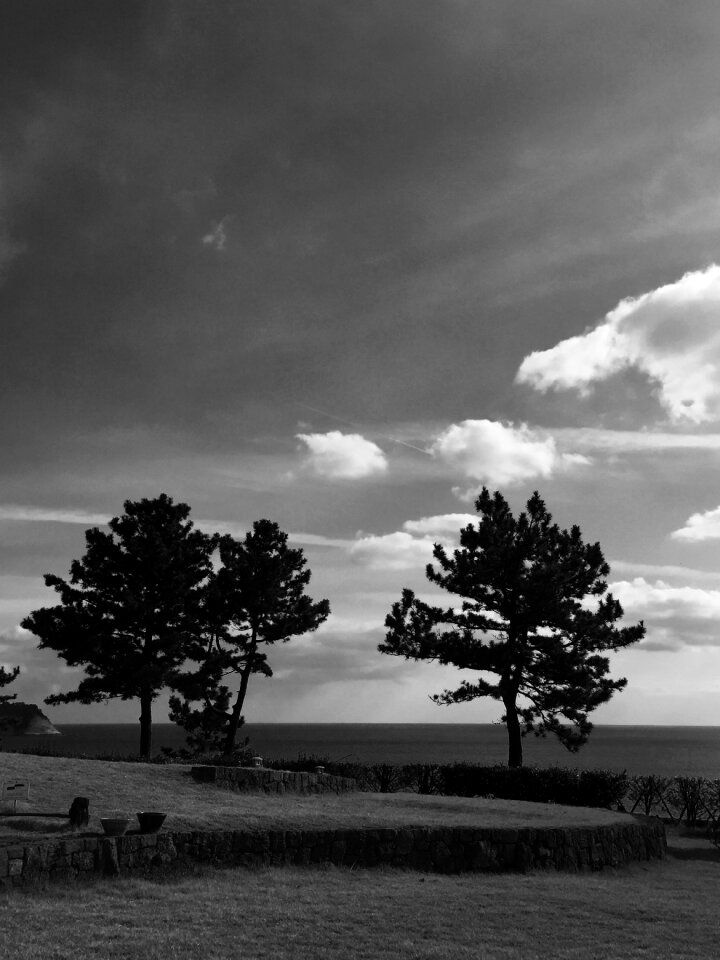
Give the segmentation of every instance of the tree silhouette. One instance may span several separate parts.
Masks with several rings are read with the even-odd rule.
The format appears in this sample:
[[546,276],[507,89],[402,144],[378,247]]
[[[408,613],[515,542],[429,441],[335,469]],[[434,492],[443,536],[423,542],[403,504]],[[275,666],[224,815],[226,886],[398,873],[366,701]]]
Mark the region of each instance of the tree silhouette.
[[[0,666],[0,688],[9,685],[19,675],[20,671],[19,666],[8,670]],[[0,696],[0,709],[4,705],[11,702],[16,699],[17,694],[4,694]],[[0,717],[0,732],[11,726],[11,721],[7,718]]]
[[[601,653],[628,646],[644,637],[644,624],[621,628],[613,625],[624,615],[619,602],[606,592],[609,569],[598,543],[585,545],[578,527],[560,531],[536,491],[527,503],[527,510],[515,518],[502,494],[483,489],[475,504],[481,519],[477,526],[470,524],[460,532],[460,546],[450,557],[441,545],[435,545],[434,555],[440,570],[429,564],[425,573],[431,582],[462,598],[462,606],[444,609],[423,603],[408,589],[385,620],[388,633],[379,651],[415,660],[427,660],[478,672],[480,676],[432,698],[438,704],[452,704],[489,696],[503,702],[509,745],[509,767],[522,766],[522,737],[530,731],[541,737],[551,731],[572,752],[586,742],[592,728],[587,714],[625,687],[627,680],[608,678],[609,660]],[[600,598],[592,610],[586,598]]]
[[[0,665],[0,688],[8,685],[14,681],[20,672],[19,666],[8,670]],[[10,702],[16,699],[17,694],[4,694],[0,696],[0,705]]]
[[149,757],[151,749],[152,702],[182,664],[201,627],[201,603],[204,586],[212,570],[211,557],[218,539],[193,528],[189,507],[163,494],[153,500],[125,501],[124,514],[109,521],[110,533],[93,527],[85,533],[87,549],[83,559],[72,561],[69,581],[47,574],[44,582],[60,594],[60,605],[34,610],[21,624],[40,638],[40,647],[54,650],[71,666],[83,666],[86,674],[76,690],[45,698],[48,704],[75,702],[90,704],[115,698],[140,700],[140,756]]
[[[174,685],[180,696],[171,697],[171,717],[191,733],[190,743],[219,746],[229,756],[235,748],[238,731],[243,722],[242,712],[250,679],[254,673],[272,677],[265,647],[314,630],[327,619],[330,611],[327,599],[315,602],[304,593],[311,576],[302,550],[288,547],[286,534],[274,522],[264,519],[255,522],[242,541],[225,535],[219,539],[220,567],[211,580],[205,593],[205,636],[195,646],[192,658],[199,663],[198,669],[177,676]],[[231,708],[231,693],[223,678],[234,673],[240,680]]]

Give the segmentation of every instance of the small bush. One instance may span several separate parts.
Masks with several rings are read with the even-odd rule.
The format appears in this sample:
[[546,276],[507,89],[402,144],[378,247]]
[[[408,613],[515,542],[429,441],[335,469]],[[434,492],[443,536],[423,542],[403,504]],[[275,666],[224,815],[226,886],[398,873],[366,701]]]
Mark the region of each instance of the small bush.
[[440,766],[433,764],[414,764],[403,768],[405,781],[410,789],[421,795],[430,795],[443,793],[444,780]]
[[659,809],[661,814],[663,809],[672,817],[666,796],[669,788],[673,781],[669,778],[665,778],[651,775],[633,777],[630,781],[628,792],[629,801],[632,805],[630,812],[634,812],[639,806],[642,815],[651,816],[653,809]]
[[216,766],[247,766],[252,765],[252,761],[255,751],[247,746],[235,747],[230,755],[219,752],[210,753],[198,751],[191,748],[162,748],[162,752],[159,756],[152,758],[150,762],[157,763],[171,763]]
[[624,799],[628,793],[630,779],[625,770],[621,773],[603,770],[585,770],[580,772],[578,787],[577,806],[595,806],[610,809],[622,809]]
[[491,796],[501,799],[580,806],[596,806],[611,809],[621,805],[627,791],[628,779],[626,774],[600,770],[582,771],[557,767],[541,768],[532,767],[512,768],[501,766],[483,767],[467,764],[455,764],[440,768],[443,781],[443,792],[448,795],[467,796]]
[[699,819],[706,817],[708,812],[708,805],[712,799],[711,782],[701,777],[675,777],[668,792],[669,803],[678,811],[677,815],[680,820],[684,817],[689,826],[695,827]]

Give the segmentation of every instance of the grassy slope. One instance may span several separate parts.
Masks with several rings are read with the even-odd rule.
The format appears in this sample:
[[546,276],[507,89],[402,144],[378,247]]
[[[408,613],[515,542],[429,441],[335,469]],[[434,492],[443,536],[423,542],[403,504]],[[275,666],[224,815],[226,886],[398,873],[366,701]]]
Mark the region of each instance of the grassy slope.
[[[421,825],[526,826],[548,826],[593,825],[627,820],[627,816],[600,810],[502,801],[417,796],[413,794],[353,794],[341,796],[276,796],[236,794],[191,780],[188,767],[149,765],[28,756],[0,752],[0,781],[18,778],[31,781],[31,802],[18,804],[18,808],[65,812],[75,796],[87,796],[90,801],[90,829],[100,830],[99,817],[127,812],[133,819],[137,810],[159,810],[168,813],[166,829],[258,829],[275,827],[304,829],[330,827]],[[0,818],[0,835],[17,837],[32,830],[50,832],[64,827],[60,822]]]
[[707,842],[685,844],[672,838],[669,860],[594,874],[463,875],[450,877],[393,871],[307,870],[213,871],[164,883],[141,880],[108,881],[83,887],[0,895],[0,955],[19,960],[92,960],[99,956],[138,960],[218,960],[233,957],[304,960],[410,958],[508,960],[512,959],[657,960],[703,960],[717,955],[716,893],[720,879],[720,856]]

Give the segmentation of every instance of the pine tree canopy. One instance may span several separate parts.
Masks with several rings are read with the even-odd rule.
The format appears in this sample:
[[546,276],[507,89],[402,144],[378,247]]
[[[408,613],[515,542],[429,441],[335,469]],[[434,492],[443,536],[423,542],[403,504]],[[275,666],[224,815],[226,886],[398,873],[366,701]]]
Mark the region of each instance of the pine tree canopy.
[[[171,697],[171,717],[191,732],[190,743],[198,747],[204,743],[221,747],[229,756],[234,749],[238,730],[243,722],[242,711],[251,674],[273,675],[265,648],[315,630],[330,613],[328,600],[313,601],[305,592],[311,577],[302,549],[288,547],[288,536],[272,521],[264,519],[255,522],[242,541],[226,535],[219,539],[220,567],[211,579],[206,596],[208,616],[206,634],[195,646],[192,659],[199,663],[199,669],[178,675],[174,685],[180,696]],[[234,703],[230,709],[230,690],[223,680],[233,674],[239,676],[239,686]],[[200,709],[192,708],[193,702],[201,702]]]
[[443,609],[424,603],[407,589],[386,618],[387,636],[379,651],[418,661],[429,660],[478,674],[433,698],[437,704],[453,704],[488,696],[503,702],[509,739],[509,765],[518,767],[523,762],[521,737],[530,732],[542,737],[551,731],[571,751],[585,744],[593,727],[587,715],[626,686],[626,679],[610,679],[607,653],[639,641],[645,634],[644,624],[616,627],[623,614],[622,605],[607,592],[608,566],[598,543],[584,544],[579,527],[560,531],[536,491],[527,503],[527,509],[514,517],[503,495],[483,489],[475,504],[481,521],[460,531],[460,546],[451,555],[439,543],[433,548],[436,565],[428,564],[427,579],[461,599],[458,605]]
[[185,659],[189,644],[195,639],[200,628],[202,590],[212,570],[211,558],[217,538],[195,529],[188,517],[191,508],[162,494],[154,500],[125,501],[124,514],[109,521],[109,532],[94,528],[85,531],[87,549],[83,558],[72,562],[69,581],[54,575],[45,575],[45,583],[59,594],[60,604],[35,610],[21,624],[40,638],[39,647],[55,650],[70,666],[83,666],[85,673],[76,690],[47,697],[45,703],[94,703],[116,698],[141,700],[141,753],[146,756],[150,746],[150,704]]
[[[16,679],[20,672],[19,666],[9,670],[1,666],[0,667],[0,688],[8,685]],[[0,704],[7,703],[15,699],[16,699],[17,694],[4,694],[0,696]]]

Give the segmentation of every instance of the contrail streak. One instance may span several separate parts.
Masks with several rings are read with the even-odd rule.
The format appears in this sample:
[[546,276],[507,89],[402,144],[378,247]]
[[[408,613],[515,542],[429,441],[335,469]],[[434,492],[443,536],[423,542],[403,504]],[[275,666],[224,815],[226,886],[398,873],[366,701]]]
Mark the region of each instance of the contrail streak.
[[[295,401],[295,405],[352,427],[359,430],[362,429],[358,424],[347,419],[298,401]],[[373,429],[372,432],[377,436],[426,455],[431,456],[428,450],[419,447]]]

